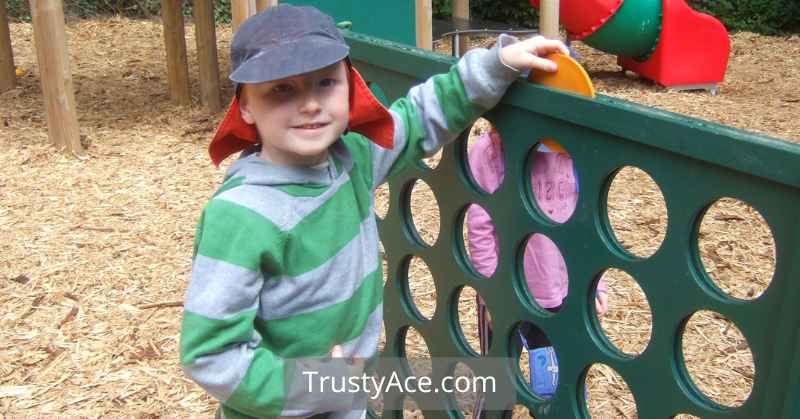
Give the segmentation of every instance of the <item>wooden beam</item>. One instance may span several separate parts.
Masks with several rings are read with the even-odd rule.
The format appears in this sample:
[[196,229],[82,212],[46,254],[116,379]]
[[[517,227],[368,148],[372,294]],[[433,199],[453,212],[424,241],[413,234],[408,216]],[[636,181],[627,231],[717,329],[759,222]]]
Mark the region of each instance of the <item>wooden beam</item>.
[[559,24],[559,0],[541,0],[539,12],[540,19],[539,20],[539,28],[540,34],[549,39],[560,39]]
[[247,18],[256,13],[256,6],[254,0],[231,0],[232,29],[234,34],[238,29],[239,27]]
[[431,0],[415,0],[416,41],[416,47],[425,49],[432,50],[432,7]]
[[191,104],[189,91],[188,68],[188,61],[186,52],[184,22],[181,7],[181,2],[173,0],[161,0],[161,13],[163,25],[167,60],[168,81],[171,101],[182,106]]
[[278,5],[278,0],[256,0],[256,12],[260,12],[266,9],[266,8],[273,7]]
[[16,78],[12,47],[7,13],[6,0],[0,0],[0,92],[4,92],[13,89],[16,83]]
[[[470,4],[469,0],[452,0],[452,17],[465,20],[469,20],[470,16]],[[469,36],[459,36],[460,39],[458,55],[459,57],[464,55],[469,48]],[[455,36],[452,41],[454,42]]]
[[196,32],[196,40],[199,64],[199,73],[201,96],[201,101],[211,113],[217,113],[222,107],[220,93],[220,87],[216,35],[212,0],[194,0],[194,16]]
[[469,19],[470,15],[470,4],[469,0],[452,0],[452,13],[453,17],[464,19]]
[[33,23],[35,45],[43,93],[45,101],[49,138],[55,146],[69,153],[76,155],[84,154],[80,141],[79,129],[76,112],[76,103],[67,47],[64,16],[62,5],[62,0],[30,0],[30,6]]

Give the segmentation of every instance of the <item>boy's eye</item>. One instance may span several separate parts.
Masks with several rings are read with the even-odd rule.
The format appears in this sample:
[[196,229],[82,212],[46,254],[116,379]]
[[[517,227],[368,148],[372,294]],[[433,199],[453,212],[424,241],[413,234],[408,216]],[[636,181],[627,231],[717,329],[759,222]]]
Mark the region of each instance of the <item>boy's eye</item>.
[[282,95],[284,95],[292,93],[294,89],[291,85],[287,84],[280,84],[270,89],[270,93]]
[[325,87],[332,87],[336,85],[337,81],[336,79],[330,78],[325,78],[320,81],[320,86]]

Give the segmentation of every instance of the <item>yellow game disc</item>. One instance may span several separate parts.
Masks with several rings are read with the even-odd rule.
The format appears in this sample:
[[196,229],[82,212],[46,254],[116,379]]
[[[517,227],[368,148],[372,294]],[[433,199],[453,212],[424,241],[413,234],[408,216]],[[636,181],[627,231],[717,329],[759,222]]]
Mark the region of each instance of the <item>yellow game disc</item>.
[[[562,54],[555,53],[547,56],[546,58],[554,62],[559,66],[557,72],[532,71],[528,78],[530,82],[594,98],[596,97],[593,85],[588,75],[581,65],[569,56]],[[551,139],[545,139],[541,142],[553,151],[560,152],[567,152],[558,143]]]

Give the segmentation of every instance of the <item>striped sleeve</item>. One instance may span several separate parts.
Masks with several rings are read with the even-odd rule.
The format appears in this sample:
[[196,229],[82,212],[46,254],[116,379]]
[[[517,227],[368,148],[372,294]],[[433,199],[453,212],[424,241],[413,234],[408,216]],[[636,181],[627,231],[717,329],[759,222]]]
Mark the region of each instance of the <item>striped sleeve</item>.
[[[250,210],[227,201],[212,199],[205,209],[198,228],[190,283],[187,292],[181,329],[180,360],[185,372],[210,394],[238,412],[257,417],[276,416],[281,412],[285,401],[285,377],[292,372],[287,370],[285,361],[261,345],[261,336],[253,326],[258,309],[259,295],[265,279],[260,268],[265,261],[265,254],[278,252],[280,235],[278,229]],[[267,238],[263,245],[257,246],[252,239],[253,235]]]
[[380,185],[388,177],[402,170],[421,158],[435,154],[442,146],[454,140],[461,132],[470,127],[479,116],[497,104],[510,84],[515,80],[519,72],[503,64],[499,57],[499,48],[517,41],[513,37],[502,35],[493,49],[472,49],[447,73],[433,76],[423,83],[412,88],[406,96],[392,103],[390,111],[395,123],[394,149],[388,150],[372,144],[373,187]]

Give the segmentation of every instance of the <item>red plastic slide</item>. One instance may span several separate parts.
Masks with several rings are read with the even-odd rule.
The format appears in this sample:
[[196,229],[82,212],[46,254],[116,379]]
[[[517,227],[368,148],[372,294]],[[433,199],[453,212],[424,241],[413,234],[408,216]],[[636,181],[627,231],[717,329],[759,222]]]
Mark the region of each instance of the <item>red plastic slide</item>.
[[[730,43],[726,29],[716,18],[693,10],[684,0],[660,0],[660,6],[651,0],[619,0],[560,0],[560,19],[571,39],[577,39],[603,51],[618,53],[618,62],[623,68],[637,73],[666,87],[683,88],[708,88],[713,90],[716,84],[724,80],[730,49]],[[639,28],[654,23],[653,18],[658,19],[659,13],[661,21],[655,32],[651,32],[654,38],[643,43],[653,45],[644,54],[640,44],[635,46],[639,55],[629,56],[619,52],[626,50]],[[539,8],[539,0],[530,0],[532,6]],[[650,12],[650,21],[644,20],[646,14]]]
[[[580,40],[593,33],[609,20],[617,11],[622,4],[623,0],[560,0],[559,21],[566,28],[572,39]],[[531,5],[538,9],[540,4],[539,0],[530,0]]]

